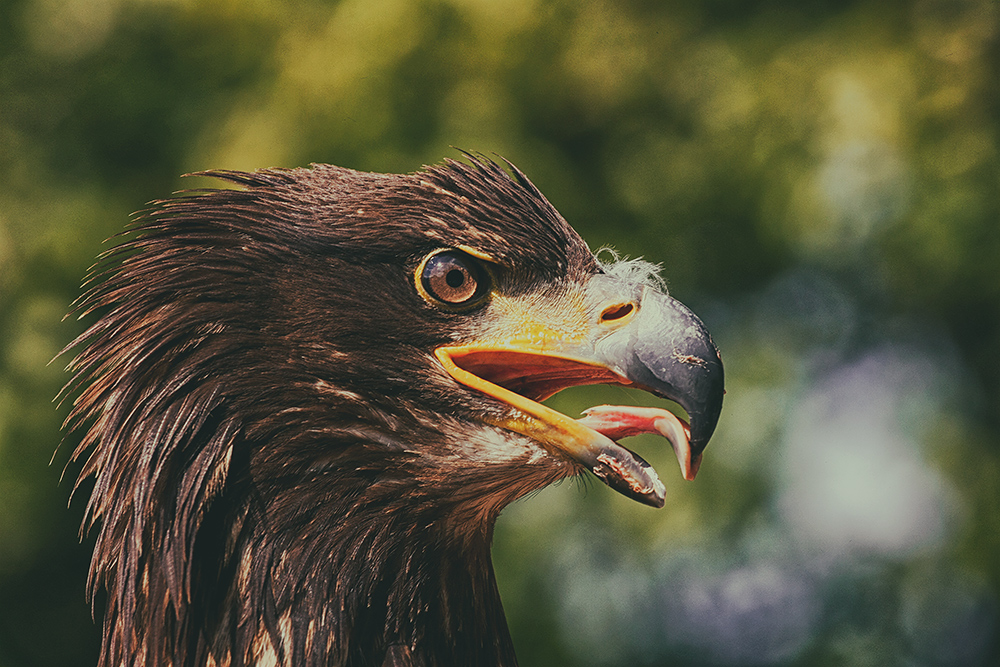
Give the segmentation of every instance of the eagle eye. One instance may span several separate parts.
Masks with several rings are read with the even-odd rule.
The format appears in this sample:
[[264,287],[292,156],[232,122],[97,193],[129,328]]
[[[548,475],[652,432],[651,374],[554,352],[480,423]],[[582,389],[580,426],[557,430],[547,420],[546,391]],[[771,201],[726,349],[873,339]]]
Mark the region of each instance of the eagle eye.
[[454,250],[444,250],[428,256],[422,263],[418,271],[418,285],[423,296],[435,302],[449,306],[467,307],[477,304],[489,291],[489,275],[477,260],[463,252]]

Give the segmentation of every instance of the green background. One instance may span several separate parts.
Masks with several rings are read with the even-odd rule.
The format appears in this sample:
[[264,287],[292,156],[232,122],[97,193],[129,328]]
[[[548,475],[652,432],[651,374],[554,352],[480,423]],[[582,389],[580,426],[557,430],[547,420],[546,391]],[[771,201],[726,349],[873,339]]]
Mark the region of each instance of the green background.
[[[668,484],[667,508],[656,511],[628,501],[592,480],[562,484],[509,507],[498,526],[494,554],[506,609],[522,665],[990,665],[1000,660],[1000,7],[994,0],[735,1],[351,0],[342,1],[0,0],[0,667],[94,665],[100,640],[84,594],[89,544],[77,541],[86,487],[66,510],[77,466],[67,463],[74,436],[54,456],[67,406],[54,406],[67,358],[48,363],[87,323],[63,318],[87,268],[144,202],[207,182],[178,175],[208,168],[246,169],[328,162],[366,171],[409,171],[457,154],[453,147],[503,155],[524,170],[595,249],[605,245],[662,264],[672,292],[702,315],[723,352],[728,392],[722,420],[697,482],[683,482],[663,441],[634,442]],[[622,389],[579,388],[553,399],[553,406],[574,414],[592,403],[644,401]]]

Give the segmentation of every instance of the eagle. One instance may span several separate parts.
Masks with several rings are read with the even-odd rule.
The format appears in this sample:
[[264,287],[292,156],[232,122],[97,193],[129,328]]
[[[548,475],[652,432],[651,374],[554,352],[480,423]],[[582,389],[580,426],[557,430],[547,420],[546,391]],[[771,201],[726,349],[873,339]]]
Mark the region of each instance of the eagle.
[[[701,320],[667,293],[653,265],[640,260],[599,259],[524,174],[508,161],[469,153],[406,175],[367,173],[319,163],[306,168],[200,172],[228,183],[225,188],[181,192],[138,213],[121,240],[93,266],[73,312],[100,316],[73,344],[66,394],[74,397],[65,428],[82,433],[72,459],[81,461],[79,480],[92,482],[82,530],[96,533],[88,589],[105,607],[100,665],[241,666],[504,666],[517,664],[491,563],[490,546],[497,517],[506,505],[561,479],[588,473],[629,498],[661,508],[666,488],[648,463],[617,441],[639,433],[660,433],[672,444],[684,478],[693,479],[721,413],[724,381],[720,354]],[[596,406],[576,420],[541,402],[564,388],[587,384],[629,385],[670,400],[685,410],[687,422],[662,407]]]

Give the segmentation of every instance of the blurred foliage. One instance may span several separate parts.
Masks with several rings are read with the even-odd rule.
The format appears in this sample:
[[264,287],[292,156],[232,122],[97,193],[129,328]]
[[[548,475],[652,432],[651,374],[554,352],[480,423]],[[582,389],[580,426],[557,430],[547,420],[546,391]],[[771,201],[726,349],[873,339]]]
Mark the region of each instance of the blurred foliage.
[[[660,442],[636,442],[668,483],[668,507],[656,513],[585,480],[549,489],[508,509],[498,528],[494,559],[515,640],[523,665],[997,665],[1000,633],[1000,8],[994,0],[698,0],[694,1],[456,0],[0,0],[0,602],[0,667],[93,665],[99,640],[84,598],[88,544],[77,541],[85,488],[66,511],[76,465],[59,481],[73,438],[51,460],[66,407],[53,407],[65,360],[48,363],[86,323],[62,319],[90,262],[144,201],[208,182],[178,175],[210,168],[249,169],[328,162],[363,170],[408,171],[456,154],[453,146],[506,156],[524,170],[589,242],[662,263],[673,292],[703,315],[727,359],[727,408],[697,483],[681,485]],[[581,388],[552,399],[559,410],[576,411],[596,402],[645,401],[620,389]]]

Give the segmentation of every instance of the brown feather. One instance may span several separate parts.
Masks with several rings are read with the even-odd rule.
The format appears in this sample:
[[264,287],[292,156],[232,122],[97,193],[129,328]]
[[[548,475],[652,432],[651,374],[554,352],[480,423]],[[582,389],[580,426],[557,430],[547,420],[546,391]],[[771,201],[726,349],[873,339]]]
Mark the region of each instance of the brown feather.
[[495,517],[508,502],[570,473],[555,459],[525,466],[537,446],[522,437],[483,425],[481,397],[458,386],[433,363],[430,351],[466,332],[464,316],[432,309],[413,291],[411,273],[421,257],[436,248],[466,245],[485,249],[506,269],[504,287],[513,293],[595,272],[597,265],[586,246],[522,173],[476,158],[401,176],[361,173],[321,164],[308,169],[207,173],[244,189],[194,192],[156,203],[138,215],[126,239],[102,258],[76,308],[81,316],[99,310],[101,318],[70,346],[77,351],[66,392],[77,396],[66,426],[86,431],[73,457],[84,460],[81,478],[95,478],[84,523],[98,532],[90,576],[91,595],[107,591],[101,665],[314,665],[509,665],[515,662],[490,562],[489,547]]

